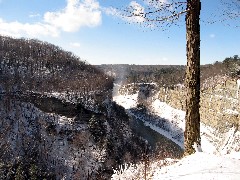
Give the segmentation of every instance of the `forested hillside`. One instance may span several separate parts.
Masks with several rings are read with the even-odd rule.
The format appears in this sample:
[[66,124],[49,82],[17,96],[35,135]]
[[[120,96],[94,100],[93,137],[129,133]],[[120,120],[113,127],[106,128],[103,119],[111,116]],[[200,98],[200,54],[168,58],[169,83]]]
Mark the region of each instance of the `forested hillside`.
[[[83,61],[70,52],[62,50],[61,48],[49,43],[31,39],[15,39],[8,37],[0,36],[0,73],[1,83],[3,89],[10,91],[27,91],[50,92],[56,91],[59,92],[70,90],[75,91],[104,91],[112,88],[112,78],[106,75],[98,69],[84,61]],[[9,89],[10,86],[14,89]]]
[[162,86],[165,85],[169,85],[169,86],[174,83],[184,82],[185,66],[181,65],[139,65],[111,64],[109,65],[102,65],[96,66],[101,69],[106,73],[116,79],[116,82],[120,82],[124,84],[133,83],[145,83],[154,82]]
[[0,36],[0,179],[91,179],[109,179],[115,168],[124,163],[135,162],[140,160],[145,142],[135,134],[129,124],[129,118],[124,109],[112,101],[113,78],[105,74],[100,70],[93,66],[81,60],[73,54],[65,51],[54,45],[36,40],[18,39]]
[[[97,66],[104,71],[109,75],[113,77],[119,82],[124,84],[133,83],[148,83],[153,82],[157,83],[160,87],[164,86],[166,87],[170,87],[177,84],[183,84],[185,79],[185,72],[186,66],[182,65],[139,65],[117,64],[111,64],[107,65],[106,64]],[[212,64],[201,65],[201,80],[202,86],[206,79],[211,78],[217,76],[227,76],[231,78],[236,78],[240,73],[240,58],[237,54],[232,57],[227,57],[221,61],[217,61]]]

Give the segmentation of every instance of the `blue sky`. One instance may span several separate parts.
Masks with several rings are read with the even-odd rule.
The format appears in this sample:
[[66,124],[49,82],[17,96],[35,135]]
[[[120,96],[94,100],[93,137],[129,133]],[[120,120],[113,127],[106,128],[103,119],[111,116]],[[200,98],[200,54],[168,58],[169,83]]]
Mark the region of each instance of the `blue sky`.
[[[179,64],[186,65],[186,38],[184,21],[180,21],[177,26],[172,26],[164,31],[156,28],[153,30],[136,25],[133,19],[129,25],[129,20],[123,19],[118,16],[114,8],[127,6],[134,1],[121,0],[0,0],[0,34],[16,37],[34,38],[52,43],[59,46],[68,51],[71,51],[82,59],[87,61],[92,64]],[[240,55],[240,28],[234,28],[240,24],[240,20],[232,21],[229,20],[223,23],[219,22],[212,24],[201,22],[201,64],[213,63],[215,61],[220,61],[227,57],[232,56],[236,54]],[[202,4],[201,19],[206,21],[219,18],[213,18],[213,13],[220,17],[223,6],[218,0],[202,0]],[[148,0],[142,1],[138,0],[133,3],[144,6]],[[232,26],[227,26],[228,22]]]

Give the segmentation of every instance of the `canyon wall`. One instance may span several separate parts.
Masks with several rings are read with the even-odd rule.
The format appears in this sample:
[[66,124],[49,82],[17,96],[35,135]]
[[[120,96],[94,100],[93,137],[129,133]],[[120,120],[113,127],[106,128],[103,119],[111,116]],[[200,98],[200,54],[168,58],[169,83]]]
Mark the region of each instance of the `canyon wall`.
[[[233,126],[238,128],[239,124],[239,114],[240,110],[239,103],[239,99],[237,96],[237,86],[235,81],[229,79],[222,83],[220,83],[213,87],[209,87],[202,89],[200,94],[201,98],[200,103],[200,108],[201,122],[213,127],[223,132]],[[179,85],[172,88],[160,88],[158,98],[162,101],[177,109],[185,111],[185,88]]]

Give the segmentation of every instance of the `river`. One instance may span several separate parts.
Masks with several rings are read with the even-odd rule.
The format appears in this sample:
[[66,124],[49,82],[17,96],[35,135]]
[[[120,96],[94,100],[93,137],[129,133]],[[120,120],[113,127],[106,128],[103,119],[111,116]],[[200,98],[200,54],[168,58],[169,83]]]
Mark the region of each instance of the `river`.
[[150,127],[145,125],[143,121],[133,116],[129,113],[130,119],[130,123],[131,127],[135,133],[143,138],[148,141],[148,143],[152,148],[153,152],[155,152],[161,150],[168,152],[172,152],[174,156],[174,157],[178,157],[182,155],[183,151],[183,149],[178,145],[166,137],[150,128]]

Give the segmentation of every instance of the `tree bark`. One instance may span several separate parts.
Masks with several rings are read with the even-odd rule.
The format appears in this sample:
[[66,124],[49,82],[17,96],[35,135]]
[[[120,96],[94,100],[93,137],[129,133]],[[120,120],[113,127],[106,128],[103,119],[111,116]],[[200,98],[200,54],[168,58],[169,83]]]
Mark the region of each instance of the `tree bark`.
[[186,107],[185,126],[184,139],[185,137],[184,144],[184,155],[189,155],[195,152],[193,145],[195,141],[199,145],[201,144],[200,133],[200,112],[199,114],[200,102],[200,24],[199,22],[200,18],[200,14],[201,4],[200,0],[188,0],[187,3],[186,26],[187,52],[187,60],[186,77],[185,81],[186,91]]

